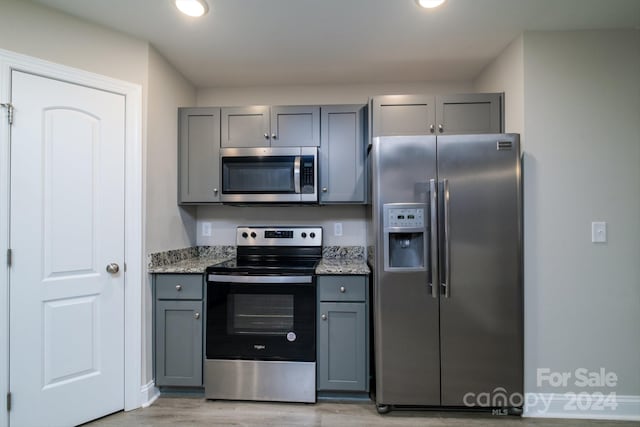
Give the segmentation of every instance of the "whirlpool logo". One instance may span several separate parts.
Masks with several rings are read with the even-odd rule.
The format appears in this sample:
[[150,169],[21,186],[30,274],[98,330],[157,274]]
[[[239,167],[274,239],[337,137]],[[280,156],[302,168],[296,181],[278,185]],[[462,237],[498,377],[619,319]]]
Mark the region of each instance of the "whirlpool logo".
[[253,347],[256,350],[265,350],[267,346],[259,344],[254,344]]

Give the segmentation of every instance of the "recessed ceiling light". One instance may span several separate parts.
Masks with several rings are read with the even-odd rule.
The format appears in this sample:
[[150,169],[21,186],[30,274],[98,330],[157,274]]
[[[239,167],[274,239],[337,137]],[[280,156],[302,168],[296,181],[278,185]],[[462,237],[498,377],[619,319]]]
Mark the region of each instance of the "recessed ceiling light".
[[446,0],[416,0],[416,3],[420,6],[424,8],[434,8],[439,6],[443,4]]
[[208,6],[205,0],[175,0],[175,4],[178,9],[183,13],[189,16],[194,17],[198,17],[202,16],[208,12]]

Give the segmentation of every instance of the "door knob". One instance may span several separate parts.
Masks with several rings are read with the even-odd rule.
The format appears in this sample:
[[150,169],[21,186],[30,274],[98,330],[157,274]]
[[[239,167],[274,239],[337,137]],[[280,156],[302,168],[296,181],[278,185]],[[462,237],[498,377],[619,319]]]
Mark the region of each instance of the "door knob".
[[327,319],[327,318],[326,314],[322,314],[321,317],[322,320],[326,321]]
[[119,265],[116,263],[111,263],[106,266],[106,271],[111,274],[115,274],[119,272]]

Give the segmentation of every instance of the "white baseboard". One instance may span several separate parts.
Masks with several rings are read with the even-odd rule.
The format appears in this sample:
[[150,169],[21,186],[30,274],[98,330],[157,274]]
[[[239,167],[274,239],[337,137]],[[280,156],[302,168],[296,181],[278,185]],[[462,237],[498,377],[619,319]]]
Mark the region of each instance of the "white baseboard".
[[154,403],[160,395],[160,391],[155,385],[155,381],[151,381],[145,385],[141,386],[141,397],[140,401],[141,403],[141,407],[144,408],[148,407]]
[[[629,421],[640,421],[640,396],[624,395],[614,395],[607,401],[603,401],[601,395],[586,392],[582,397],[577,396],[580,401],[576,400],[575,394],[571,393],[564,394],[552,393],[525,393],[525,401],[523,417],[555,418],[590,419],[622,420]],[[604,393],[606,398],[608,393]]]

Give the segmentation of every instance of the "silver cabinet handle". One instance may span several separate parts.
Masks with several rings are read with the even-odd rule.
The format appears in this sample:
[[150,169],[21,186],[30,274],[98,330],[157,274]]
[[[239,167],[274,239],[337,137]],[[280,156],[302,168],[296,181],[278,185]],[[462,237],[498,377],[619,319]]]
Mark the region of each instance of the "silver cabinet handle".
[[325,321],[327,320],[327,316],[326,314],[322,314],[321,317],[322,320]]
[[343,286],[342,285],[339,289],[339,290],[341,293],[345,293],[346,292],[346,288]]
[[430,133],[434,133],[435,129],[434,130],[434,125],[432,124],[431,123],[429,127]]
[[274,132],[271,136],[272,139],[277,139],[277,136]]
[[218,188],[214,188],[213,190],[214,194],[217,194],[218,192]]
[[269,139],[269,134],[267,133],[264,134],[265,139]]
[[182,289],[182,285],[178,284],[179,285],[175,285],[177,286],[175,287],[178,292],[180,292]]
[[328,188],[327,187],[323,187],[322,190],[322,192],[326,193],[328,190]]
[[115,274],[119,272],[119,265],[116,263],[111,263],[106,266],[106,271],[111,274]]
[[200,318],[200,314],[199,312],[195,312],[194,317],[195,319],[199,319]]
[[437,254],[438,250],[438,239],[437,230],[438,226],[437,217],[437,182],[432,178],[429,183],[430,187],[430,243],[431,265],[431,282],[430,282],[432,297],[437,299],[439,292],[439,278],[438,259]]
[[438,129],[441,134],[444,130],[443,126],[442,124],[438,124]]
[[445,179],[443,180],[444,188],[443,202],[444,204],[444,268],[445,269],[444,276],[444,281],[442,284],[445,289],[445,297],[450,298],[451,279],[450,274],[451,274],[450,261],[450,202],[449,181]]

